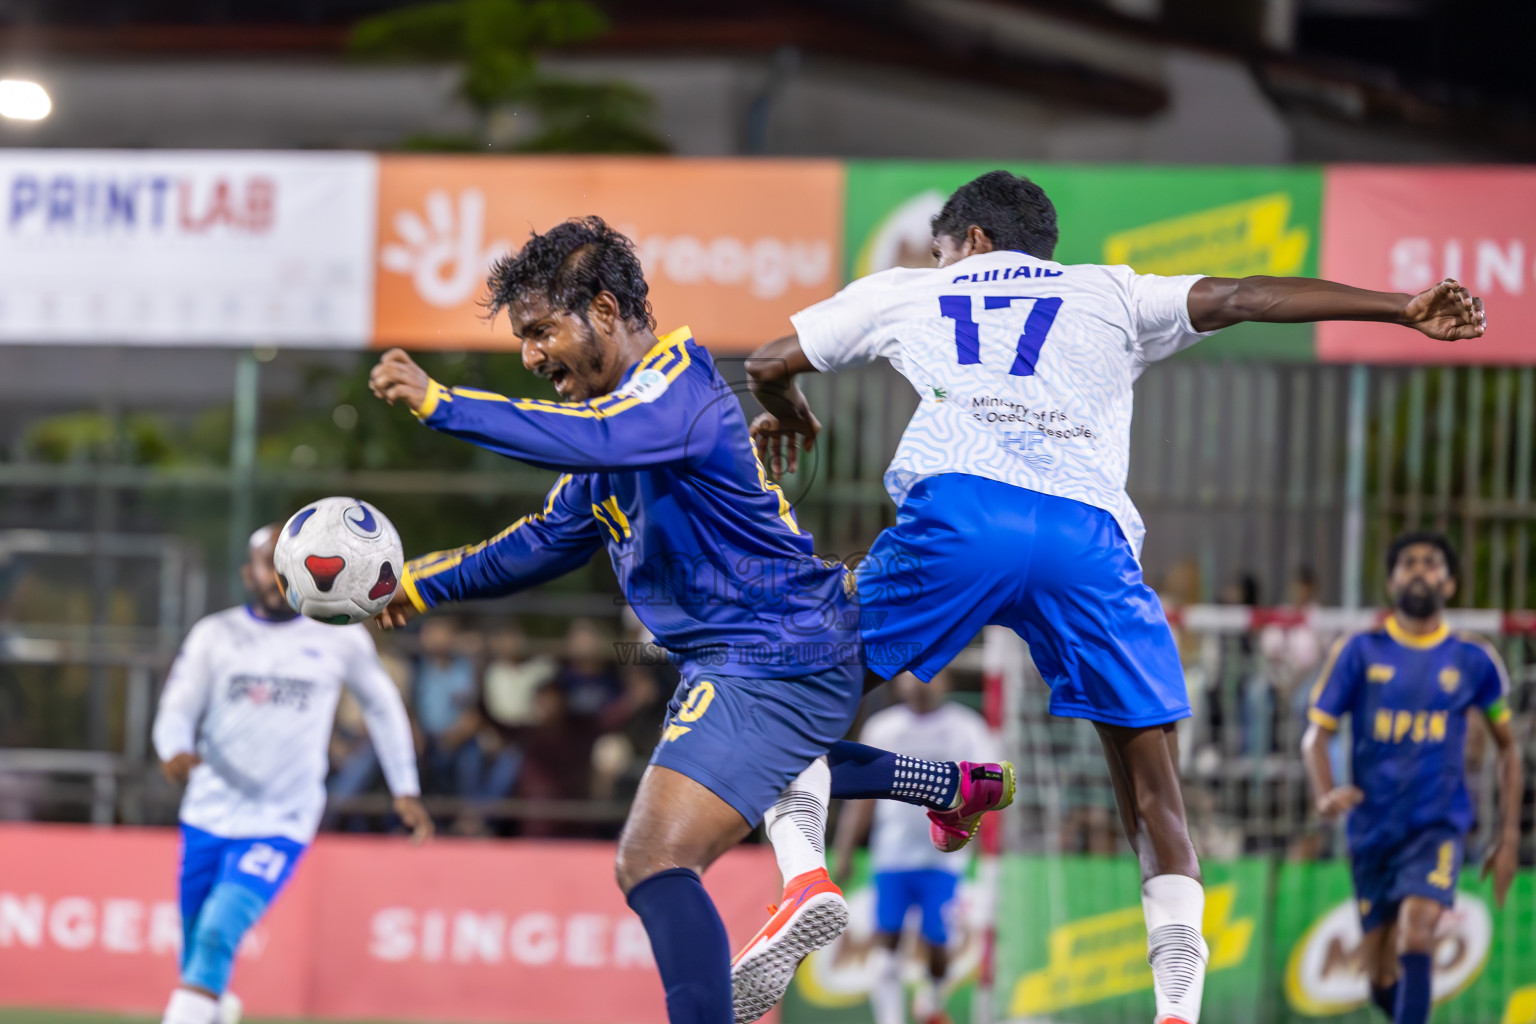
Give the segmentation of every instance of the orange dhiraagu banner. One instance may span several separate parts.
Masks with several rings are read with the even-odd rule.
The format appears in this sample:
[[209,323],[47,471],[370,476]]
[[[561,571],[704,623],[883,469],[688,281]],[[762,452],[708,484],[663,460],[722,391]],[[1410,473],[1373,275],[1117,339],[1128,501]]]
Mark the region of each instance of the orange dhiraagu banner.
[[[231,983],[252,1016],[355,1020],[526,1022],[530,1024],[665,1024],[664,997],[643,928],[613,883],[613,845],[579,841],[440,841],[419,850],[395,838],[326,836],[307,853],[289,886],[243,944]],[[170,830],[102,829],[68,826],[0,826],[0,1005],[95,1009],[148,1014],[159,1012],[176,981],[181,932],[175,885],[177,840]],[[778,894],[778,871],[767,847],[748,847],[725,856],[705,877],[735,946],[750,937],[763,921],[763,905]]]
[[1415,292],[1448,277],[1457,278],[1485,300],[1489,328],[1484,338],[1448,345],[1390,325],[1337,322],[1318,325],[1317,354],[1324,362],[1536,364],[1536,216],[1536,170],[1516,168],[1420,168],[1334,167],[1326,169],[1320,270],[1323,277],[1373,289]]
[[493,326],[481,319],[485,274],[491,259],[523,244],[531,230],[544,231],[566,218],[597,214],[632,238],[639,248],[660,330],[690,324],[699,340],[717,350],[747,350],[790,331],[788,315],[830,294],[841,284],[844,170],[839,162],[812,160],[681,160],[662,158],[464,158],[381,156],[380,164],[374,344],[426,348],[516,348],[505,320]]

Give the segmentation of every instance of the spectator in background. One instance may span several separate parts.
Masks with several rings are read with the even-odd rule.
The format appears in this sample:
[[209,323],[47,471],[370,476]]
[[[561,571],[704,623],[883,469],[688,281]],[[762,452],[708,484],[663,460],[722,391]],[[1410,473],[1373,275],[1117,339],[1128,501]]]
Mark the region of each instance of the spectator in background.
[[527,636],[515,621],[509,621],[490,634],[488,645],[490,658],[483,675],[482,709],[487,718],[499,728],[512,729],[529,725],[534,721],[536,692],[555,677],[557,666],[549,656],[530,653]]
[[[588,798],[591,790],[593,749],[597,734],[593,717],[572,714],[564,690],[556,683],[548,683],[535,693],[534,712],[535,723],[524,733],[522,766],[516,784],[517,796],[531,800],[582,800]],[[592,831],[581,823],[531,816],[523,820],[523,834],[529,836],[581,836]]]
[[598,722],[620,698],[623,689],[609,637],[590,619],[579,618],[572,621],[565,637],[562,663],[555,684],[563,696],[567,714]]
[[419,635],[421,652],[417,662],[412,688],[413,708],[425,740],[425,760],[431,784],[439,793],[456,783],[455,761],[462,747],[474,736],[479,724],[476,708],[479,688],[475,661],[466,649],[465,640],[457,622],[449,616],[430,616],[423,622]]
[[489,636],[490,661],[482,676],[473,738],[462,747],[455,761],[457,794],[472,802],[455,823],[454,832],[466,835],[483,835],[490,832],[482,805],[505,798],[512,793],[524,763],[524,735],[538,724],[538,691],[552,681],[557,670],[553,659],[530,653],[526,636],[516,622],[506,622]]
[[1275,691],[1277,708],[1288,709],[1280,749],[1289,751],[1297,748],[1304,729],[1309,692],[1324,658],[1329,640],[1319,633],[1312,620],[1318,606],[1316,578],[1310,566],[1300,566],[1292,578],[1288,591],[1288,606],[1282,610],[1286,620],[1267,624],[1260,632],[1259,645],[1264,673]]
[[653,644],[654,638],[630,608],[625,607],[623,621],[623,643],[629,653],[619,671],[622,693],[612,710],[603,717],[606,730],[594,746],[594,772],[592,796],[600,800],[628,800],[634,796],[651,751],[655,748],[664,720],[668,698],[678,685],[679,675],[663,650]]

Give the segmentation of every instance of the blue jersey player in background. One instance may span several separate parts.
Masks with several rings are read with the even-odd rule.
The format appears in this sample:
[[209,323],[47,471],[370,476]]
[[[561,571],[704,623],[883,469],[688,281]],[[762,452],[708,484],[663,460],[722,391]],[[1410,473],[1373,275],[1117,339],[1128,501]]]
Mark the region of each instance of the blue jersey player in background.
[[[1381,627],[1345,637],[1335,647],[1315,687],[1303,750],[1318,809],[1325,818],[1347,813],[1348,842],[1363,934],[1362,952],[1375,1003],[1397,1024],[1422,1024],[1429,1018],[1434,930],[1444,908],[1451,906],[1474,812],[1465,777],[1464,751],[1470,714],[1484,717],[1498,747],[1502,828],[1484,863],[1483,876],[1493,875],[1495,900],[1501,908],[1516,869],[1522,784],[1520,756],[1511,732],[1507,671],[1486,640],[1452,633],[1441,612],[1456,588],[1457,556],[1449,540],[1436,532],[1402,534],[1388,552],[1388,586],[1394,609]],[[1336,785],[1326,749],[1345,715],[1351,717],[1352,784]]]
[[[788,973],[805,953],[833,939],[847,922],[846,902],[826,874],[821,840],[830,780],[822,758],[850,727],[862,692],[863,666],[857,619],[843,565],[820,557],[756,455],[738,399],[685,327],[657,338],[639,261],[629,240],[595,217],[561,223],[497,264],[490,278],[490,309],[509,314],[526,366],[550,382],[564,402],[544,401],[441,386],[399,349],[386,353],[369,379],[375,395],[406,404],[425,425],[533,465],[563,471],[541,508],[483,543],[412,560],[383,622],[393,626],[442,603],[508,594],[576,569],[606,547],[624,594],[659,643],[679,662],[683,680],[619,841],[618,882],[648,931],[674,1024],[727,1024],[733,1016],[729,947],[722,923],[698,874],[764,819],[787,883],[773,943],[759,943],[765,973]],[[908,794],[892,768],[849,762],[855,780],[884,779],[873,792],[944,809],[964,801],[955,763],[926,766],[934,781]],[[808,785],[802,775],[818,764],[821,781]]]

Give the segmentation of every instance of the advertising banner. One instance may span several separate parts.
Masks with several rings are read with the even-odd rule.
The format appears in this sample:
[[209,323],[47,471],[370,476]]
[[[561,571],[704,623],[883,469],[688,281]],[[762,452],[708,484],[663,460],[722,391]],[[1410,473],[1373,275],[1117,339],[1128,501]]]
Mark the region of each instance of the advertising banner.
[[0,154],[0,195],[5,203],[0,228],[0,342],[191,345],[364,346],[372,332],[375,157],[365,153],[11,151]]
[[[666,1024],[665,1002],[644,929],[613,883],[613,844],[581,841],[440,842],[418,849],[397,838],[323,836],[307,854],[290,885],[243,946],[231,983],[252,1016],[301,1016],[309,1019],[526,1022],[530,1024]],[[170,830],[96,829],[62,826],[0,826],[0,1004],[158,1013],[176,982],[181,930],[175,885],[177,840]],[[756,933],[781,885],[771,850],[744,847],[724,857],[704,878],[736,947]]]
[[[1018,856],[1006,859],[999,884],[996,1003],[998,1019],[1104,1024],[1151,1019],[1155,1011],[1141,902],[1139,865],[1131,858]],[[1265,962],[1263,953],[1270,915],[1268,887],[1273,867],[1264,859],[1202,863],[1206,892],[1204,931],[1210,950],[1203,1014],[1210,1020],[1263,1021]]]
[[745,351],[790,332],[789,314],[834,292],[840,283],[844,167],[836,161],[679,160],[660,158],[464,158],[383,156],[380,163],[376,344],[452,348],[517,347],[506,323],[486,324],[481,304],[487,268],[495,258],[522,244],[531,230],[542,232],[570,217],[597,215],[633,239],[640,251],[659,330],[689,324],[700,342],[716,350]]
[[1521,168],[1414,168],[1330,167],[1327,172],[1322,275],[1372,289],[1417,292],[1449,276],[1459,280],[1485,299],[1489,327],[1484,338],[1447,345],[1386,324],[1334,323],[1319,326],[1319,358],[1334,362],[1536,364],[1532,325],[1536,320],[1536,170]]
[[[1455,1024],[1536,1024],[1536,876],[1529,871],[1518,874],[1503,911],[1494,906],[1490,887],[1478,881],[1471,868],[1462,873],[1454,907],[1442,917],[1433,956],[1432,996],[1436,1004],[1434,1021]],[[1372,1024],[1381,1014],[1369,1001],[1369,988],[1360,957],[1361,931],[1347,864],[1340,861],[1285,864],[1278,869],[1272,973],[1282,980],[1283,1010],[1277,1019],[1293,1024],[1323,1020],[1340,1024]]]
[[[1259,274],[1311,276],[1317,274],[1322,173],[1318,168],[1099,167],[1068,165],[1007,165],[1039,183],[1057,208],[1060,236],[1055,258],[1062,263],[1128,264],[1143,273],[1236,276]],[[855,161],[848,165],[847,233],[848,271],[851,278],[894,266],[929,266],[929,221],[956,187],[999,165],[991,163]],[[1309,359],[1313,357],[1312,328],[1307,325],[1239,325],[1190,349],[1194,357]]]

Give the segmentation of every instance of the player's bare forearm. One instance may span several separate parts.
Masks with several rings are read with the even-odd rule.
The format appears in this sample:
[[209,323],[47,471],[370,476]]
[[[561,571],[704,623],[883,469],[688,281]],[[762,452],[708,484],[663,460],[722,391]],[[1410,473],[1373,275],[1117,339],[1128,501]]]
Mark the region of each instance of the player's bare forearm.
[[753,420],[751,433],[760,455],[775,474],[797,469],[799,449],[811,450],[820,425],[795,380],[798,374],[817,371],[805,354],[797,335],[790,335],[759,347],[746,361],[749,388],[766,412]]
[[1517,845],[1520,838],[1521,805],[1524,789],[1522,759],[1519,746],[1515,741],[1510,720],[1499,723],[1490,723],[1490,727],[1498,752],[1497,760],[1500,791],[1499,798],[1502,841]]
[[1410,327],[1438,340],[1452,341],[1480,337],[1487,327],[1482,301],[1457,282],[1448,279],[1418,294],[1372,291],[1322,279],[1254,276],[1243,278],[1204,278],[1194,284],[1189,292],[1188,307],[1192,326],[1199,331],[1210,331],[1245,322],[1302,323],[1332,320],[1382,322]]
[[1364,798],[1362,792],[1354,786],[1335,786],[1327,748],[1336,731],[1314,721],[1309,725],[1302,742],[1303,761],[1313,792],[1315,808],[1323,818],[1332,818],[1353,808]]

